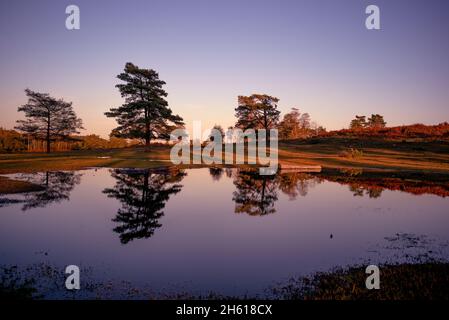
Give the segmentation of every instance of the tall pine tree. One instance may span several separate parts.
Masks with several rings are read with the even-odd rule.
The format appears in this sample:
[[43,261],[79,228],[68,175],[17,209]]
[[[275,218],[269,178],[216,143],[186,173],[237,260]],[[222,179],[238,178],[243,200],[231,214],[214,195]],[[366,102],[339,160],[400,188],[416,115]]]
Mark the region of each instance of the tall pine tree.
[[116,137],[127,138],[135,138],[144,140],[146,146],[149,146],[152,139],[158,139],[169,140],[171,131],[184,125],[183,119],[179,116],[173,114],[166,100],[167,93],[162,88],[166,83],[159,79],[158,73],[151,69],[142,69],[131,63],[127,63],[123,72],[116,77],[124,82],[116,86],[125,100],[124,104],[105,113],[106,117],[115,117],[119,126],[112,131],[112,135]]

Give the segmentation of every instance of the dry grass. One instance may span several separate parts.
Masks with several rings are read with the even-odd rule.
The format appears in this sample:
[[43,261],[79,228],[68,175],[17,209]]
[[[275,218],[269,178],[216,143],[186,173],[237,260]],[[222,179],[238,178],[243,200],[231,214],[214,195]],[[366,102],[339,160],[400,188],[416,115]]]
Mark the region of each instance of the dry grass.
[[[437,172],[449,174],[449,142],[395,142],[372,140],[326,138],[317,140],[280,142],[279,147],[279,161],[281,165],[317,165],[327,168],[347,169],[352,168],[378,170],[413,170],[425,172]],[[4,154],[0,155],[0,173],[31,172],[50,170],[72,170],[90,167],[104,167],[123,168],[127,167],[148,168],[173,165],[169,160],[170,146],[154,146],[148,151],[141,147],[137,148],[77,151],[47,154],[43,153]],[[362,157],[341,157],[342,153],[352,149],[363,153]],[[205,165],[192,165],[187,167],[196,167]]]
[[[436,171],[449,173],[449,143],[445,142],[410,142],[406,143],[390,141],[342,139],[330,138],[320,140],[284,142],[280,144],[280,161],[289,164],[299,164],[297,163],[320,165],[326,168],[359,168],[364,169]],[[340,155],[351,148],[359,150],[364,153],[362,157],[341,157]]]
[[332,272],[318,273],[308,277],[293,279],[272,289],[276,298],[291,300],[449,300],[449,263],[440,262],[428,262],[430,263],[386,265],[380,266],[381,278],[379,290],[368,290],[365,285],[366,276],[365,267],[353,267],[346,269],[339,269]]

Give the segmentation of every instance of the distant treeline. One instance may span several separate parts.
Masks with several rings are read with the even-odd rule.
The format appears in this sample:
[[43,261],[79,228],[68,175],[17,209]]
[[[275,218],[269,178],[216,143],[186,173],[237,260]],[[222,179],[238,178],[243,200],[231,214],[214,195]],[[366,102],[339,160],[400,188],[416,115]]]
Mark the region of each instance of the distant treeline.
[[[162,88],[166,84],[155,70],[140,68],[132,63],[127,62],[123,71],[116,76],[121,82],[116,85],[125,101],[121,106],[109,108],[105,115],[116,120],[118,126],[111,131],[109,140],[103,139],[96,135],[80,136],[80,130],[84,129],[82,120],[77,115],[71,103],[61,98],[55,98],[46,93],[25,89],[28,102],[18,108],[18,112],[24,112],[25,119],[17,120],[17,131],[0,129],[0,152],[43,152],[111,148],[121,148],[136,144],[138,140],[148,148],[152,143],[173,140],[173,131],[182,132],[178,139],[187,135],[183,118],[171,110],[166,99],[168,93]],[[327,132],[326,128],[317,124],[307,112],[301,112],[295,107],[281,117],[281,112],[278,108],[279,98],[266,94],[257,94],[237,96],[237,106],[234,110],[236,123],[227,129],[256,130],[266,130],[277,129],[279,140],[291,140],[330,136],[361,137],[378,137],[384,139],[406,139],[411,138],[434,139],[449,139],[449,126],[447,122],[431,126],[420,124],[393,127],[389,127],[381,114],[372,114],[368,118],[364,115],[357,115],[349,122],[349,129]],[[211,140],[220,134],[224,142],[226,134],[221,124],[215,124],[212,131]]]
[[[110,137],[109,140],[104,139],[97,135],[91,134],[92,135],[80,136],[72,136],[65,140],[52,142],[51,147],[51,151],[64,151],[79,150],[100,149],[123,148],[139,144],[139,141],[114,137]],[[0,153],[21,152],[45,152],[47,146],[45,140],[39,139],[35,139],[25,134],[22,134],[14,130],[7,130],[0,127]]]
[[449,123],[444,122],[436,125],[432,125],[416,124],[390,127],[372,128],[368,127],[364,128],[346,129],[332,131],[321,134],[321,136],[332,136],[375,137],[389,139],[425,139],[429,140],[436,139],[449,139]]

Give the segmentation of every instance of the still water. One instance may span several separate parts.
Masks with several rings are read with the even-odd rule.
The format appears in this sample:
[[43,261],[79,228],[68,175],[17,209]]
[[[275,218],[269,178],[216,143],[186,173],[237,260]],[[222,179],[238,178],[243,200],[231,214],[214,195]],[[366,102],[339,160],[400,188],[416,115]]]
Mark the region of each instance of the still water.
[[[81,286],[87,286],[90,282],[110,284],[112,298],[122,294],[119,283],[124,283],[138,296],[144,292],[161,293],[189,292],[195,294],[214,292],[227,295],[255,295],[288,278],[355,264],[397,262],[410,254],[448,258],[449,226],[449,197],[433,191],[409,193],[407,189],[381,186],[374,183],[338,183],[321,175],[298,173],[281,174],[275,177],[258,176],[257,172],[229,169],[155,170],[126,170],[101,168],[78,171],[8,175],[14,178],[33,182],[44,186],[46,190],[25,194],[0,196],[0,264],[6,266],[16,265],[20,267],[43,265],[52,266],[63,273],[65,266],[74,264],[81,268]],[[62,297],[61,291],[46,292],[47,297]]]

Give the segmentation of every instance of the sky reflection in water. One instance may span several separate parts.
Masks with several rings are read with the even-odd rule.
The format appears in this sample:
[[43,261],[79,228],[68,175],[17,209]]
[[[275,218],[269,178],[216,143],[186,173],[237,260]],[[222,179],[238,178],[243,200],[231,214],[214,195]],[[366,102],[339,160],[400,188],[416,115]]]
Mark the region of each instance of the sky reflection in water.
[[[72,172],[53,172],[34,175],[13,175],[45,186],[47,190],[23,195],[0,195],[0,264],[23,266],[42,262],[62,267],[72,264],[91,269],[93,278],[100,280],[128,281],[137,286],[144,284],[155,290],[187,290],[197,292],[213,291],[225,294],[257,293],[273,283],[290,277],[366,261],[400,260],[404,254],[426,254],[430,251],[448,259],[449,217],[447,210],[449,198],[432,194],[416,195],[364,183],[339,184],[320,177],[299,173],[285,174],[274,177],[260,177],[255,172],[213,168],[181,171],[159,171],[107,169],[95,169]],[[418,246],[413,241],[413,234],[423,240]]]

